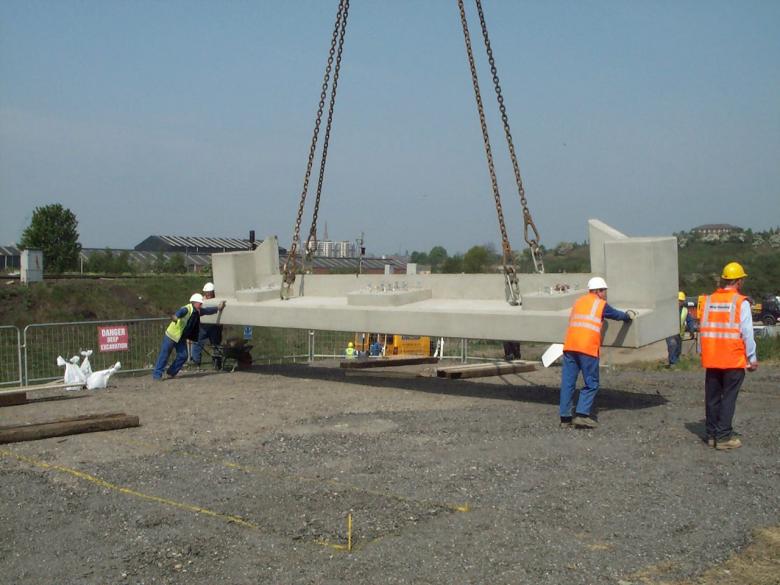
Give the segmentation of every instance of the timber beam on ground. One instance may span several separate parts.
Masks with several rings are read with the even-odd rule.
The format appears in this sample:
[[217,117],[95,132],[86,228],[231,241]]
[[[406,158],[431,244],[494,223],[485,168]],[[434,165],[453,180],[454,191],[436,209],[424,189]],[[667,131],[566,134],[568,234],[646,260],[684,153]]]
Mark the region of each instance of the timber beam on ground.
[[12,391],[7,391],[0,394],[0,407],[21,405],[28,403],[27,397],[27,393],[24,391],[19,391],[16,390]]
[[0,426],[0,444],[37,440],[47,438],[84,433],[112,430],[139,426],[140,424],[138,416],[121,413],[83,415],[71,418],[64,418],[41,423],[7,426]]
[[442,378],[458,379],[469,378],[486,377],[517,373],[521,373],[535,371],[539,363],[535,362],[523,360],[516,360],[508,362],[494,362],[441,367],[436,369],[436,376]]
[[345,359],[340,362],[340,367],[346,369],[362,369],[391,367],[415,365],[438,363],[439,359],[435,357],[423,356],[411,356],[403,357],[388,357],[356,359]]
[[27,392],[51,390],[61,390],[67,388],[76,388],[80,389],[84,387],[84,384],[59,382],[55,383],[36,385],[21,386],[10,388],[0,390],[0,396],[22,392]]

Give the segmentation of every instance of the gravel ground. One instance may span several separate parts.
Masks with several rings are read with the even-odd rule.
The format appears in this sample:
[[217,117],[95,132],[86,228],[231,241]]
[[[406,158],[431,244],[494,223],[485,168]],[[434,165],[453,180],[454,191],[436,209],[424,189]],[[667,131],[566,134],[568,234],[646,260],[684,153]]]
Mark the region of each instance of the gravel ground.
[[[0,584],[76,584],[439,583],[628,584],[666,581],[697,575],[748,545],[754,528],[779,525],[780,369],[764,368],[748,377],[739,400],[736,423],[746,446],[733,452],[718,452],[703,444],[703,376],[702,372],[604,370],[599,401],[601,427],[595,431],[562,430],[557,423],[558,369],[480,380],[453,381],[351,374],[323,364],[264,368],[230,374],[193,374],[156,384],[148,377],[116,377],[110,390],[68,394],[66,400],[43,396],[30,404],[0,409],[0,425],[38,422],[80,414],[119,411],[140,415],[142,427],[0,446]],[[353,520],[351,553],[345,550],[349,513]]]

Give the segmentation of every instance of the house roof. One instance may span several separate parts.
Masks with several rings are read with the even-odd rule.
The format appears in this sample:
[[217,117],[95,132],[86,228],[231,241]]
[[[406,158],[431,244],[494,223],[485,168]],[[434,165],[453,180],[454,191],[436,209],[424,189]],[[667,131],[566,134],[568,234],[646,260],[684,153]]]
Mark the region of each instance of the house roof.
[[729,224],[705,224],[692,228],[692,231],[717,230],[726,230],[739,231],[743,228]]

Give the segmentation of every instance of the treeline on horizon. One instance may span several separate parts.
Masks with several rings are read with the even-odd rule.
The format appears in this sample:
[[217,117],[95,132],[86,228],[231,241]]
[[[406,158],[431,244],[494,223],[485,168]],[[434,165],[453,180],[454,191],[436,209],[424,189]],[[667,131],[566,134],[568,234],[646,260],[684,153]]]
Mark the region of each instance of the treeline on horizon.
[[[717,284],[723,266],[732,261],[738,261],[743,265],[749,276],[745,283],[745,293],[759,299],[767,295],[780,295],[780,227],[762,231],[742,230],[722,235],[700,235],[694,232],[681,232],[673,234],[678,240],[678,266],[680,278],[680,289],[690,296],[711,292]],[[413,251],[410,255],[410,261],[430,267],[432,273],[493,272],[500,269],[502,258],[492,244],[471,247],[465,254],[449,255],[443,246],[435,246],[428,252]],[[561,242],[551,249],[541,246],[545,271],[549,273],[590,273],[589,246],[587,242]],[[521,273],[533,273],[533,266],[528,249],[521,251],[513,251],[514,264]]]

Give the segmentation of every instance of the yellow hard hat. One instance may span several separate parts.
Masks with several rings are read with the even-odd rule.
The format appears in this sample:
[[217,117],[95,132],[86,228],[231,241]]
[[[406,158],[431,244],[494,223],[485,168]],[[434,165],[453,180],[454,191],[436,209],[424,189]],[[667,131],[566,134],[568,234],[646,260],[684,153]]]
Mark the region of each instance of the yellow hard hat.
[[682,291],[681,290],[678,294],[678,301],[684,301],[686,300],[686,296],[684,292]]
[[723,269],[721,276],[721,278],[728,280],[734,280],[743,278],[748,277],[741,264],[734,262],[729,262]]
[[351,340],[348,344],[349,349],[350,348],[354,347],[353,341],[352,343]]

